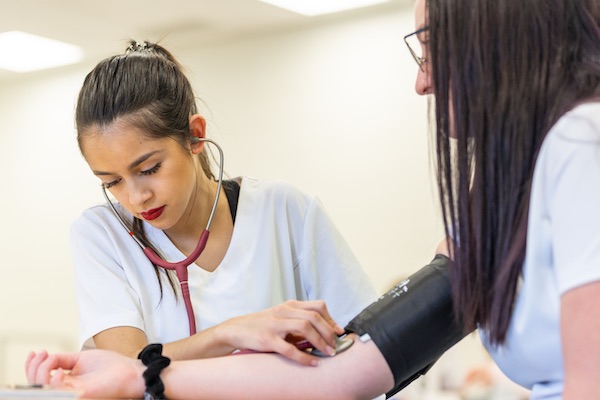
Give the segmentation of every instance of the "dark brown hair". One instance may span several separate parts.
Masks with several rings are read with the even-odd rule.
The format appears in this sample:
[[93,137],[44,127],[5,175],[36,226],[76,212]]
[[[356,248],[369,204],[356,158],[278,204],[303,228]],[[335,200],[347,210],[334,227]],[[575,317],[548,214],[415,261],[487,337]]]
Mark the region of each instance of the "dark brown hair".
[[[454,237],[455,263],[452,273],[457,314],[471,330],[478,324],[489,331],[492,344],[505,342],[525,253],[529,199],[534,166],[539,149],[548,131],[561,116],[576,104],[600,95],[600,6],[598,0],[428,0],[432,77],[435,94],[435,116],[437,171],[446,232]],[[457,140],[451,145],[450,132]]]
[[[190,142],[189,117],[197,112],[194,94],[190,83],[180,65],[170,53],[160,45],[146,42],[139,43],[132,40],[124,54],[113,56],[100,61],[86,77],[79,94],[75,117],[79,147],[82,152],[82,138],[91,131],[97,132],[119,120],[123,120],[146,134],[151,138],[171,137],[185,148]],[[147,246],[158,252],[148,240],[145,234],[142,221],[134,217],[131,228],[139,239]],[[203,171],[208,178],[214,179],[206,152],[202,152],[199,156]],[[173,288],[174,286],[171,274],[167,274]],[[158,278],[159,270],[155,264],[155,271]]]

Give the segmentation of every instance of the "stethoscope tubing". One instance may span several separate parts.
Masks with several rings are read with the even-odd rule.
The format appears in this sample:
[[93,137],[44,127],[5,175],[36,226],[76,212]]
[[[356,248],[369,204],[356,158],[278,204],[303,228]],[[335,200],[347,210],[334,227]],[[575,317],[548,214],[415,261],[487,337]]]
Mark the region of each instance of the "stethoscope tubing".
[[217,190],[209,218],[206,227],[201,234],[197,246],[188,257],[178,262],[169,262],[158,256],[154,250],[148,247],[138,238],[127,224],[119,213],[106,192],[106,188],[102,185],[102,192],[106,200],[112,211],[122,226],[141,248],[148,259],[154,264],[168,270],[174,270],[177,276],[184,301],[188,318],[190,337],[196,333],[196,329],[195,316],[190,296],[188,280],[188,266],[195,262],[205,249],[209,235],[209,230],[215,215],[222,187],[224,158],[222,149],[217,143],[210,139],[198,137],[199,141],[211,143],[218,149],[219,155],[219,171],[217,179]]

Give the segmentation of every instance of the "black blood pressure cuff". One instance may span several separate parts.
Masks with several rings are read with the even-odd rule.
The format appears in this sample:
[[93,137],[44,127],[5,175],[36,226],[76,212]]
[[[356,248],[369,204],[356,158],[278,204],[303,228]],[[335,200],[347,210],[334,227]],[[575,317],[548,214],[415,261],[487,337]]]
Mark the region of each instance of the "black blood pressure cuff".
[[388,398],[428,371],[441,355],[468,334],[457,320],[454,313],[448,267],[451,262],[449,258],[438,254],[431,263],[401,282],[365,309],[347,325],[346,331],[358,334],[363,339],[369,335],[385,358],[394,376],[395,386],[387,395]]

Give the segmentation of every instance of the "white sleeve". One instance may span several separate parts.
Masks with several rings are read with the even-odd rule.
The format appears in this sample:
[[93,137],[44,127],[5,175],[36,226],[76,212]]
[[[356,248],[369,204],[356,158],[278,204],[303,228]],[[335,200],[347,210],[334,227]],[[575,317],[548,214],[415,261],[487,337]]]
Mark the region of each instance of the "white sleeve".
[[345,326],[348,322],[367,306],[378,298],[370,279],[362,269],[357,259],[344,239],[332,222],[318,199],[314,198],[307,207],[303,229],[302,251],[299,267],[301,280],[308,300],[322,299],[326,302],[329,312],[341,326]]
[[547,178],[554,183],[548,185],[547,198],[553,237],[553,256],[555,261],[557,282],[560,293],[589,282],[600,280],[600,130],[598,124],[594,125],[588,118],[569,117],[562,120],[556,127],[555,140],[549,143],[548,157],[546,163],[550,173]]
[[75,271],[75,280],[79,321],[79,341],[81,346],[96,334],[106,329],[117,326],[132,326],[143,330],[144,327],[139,297],[131,284],[127,273],[123,265],[126,261],[121,256],[126,250],[108,222],[103,220],[99,214],[87,212],[72,224],[70,237],[72,254]]

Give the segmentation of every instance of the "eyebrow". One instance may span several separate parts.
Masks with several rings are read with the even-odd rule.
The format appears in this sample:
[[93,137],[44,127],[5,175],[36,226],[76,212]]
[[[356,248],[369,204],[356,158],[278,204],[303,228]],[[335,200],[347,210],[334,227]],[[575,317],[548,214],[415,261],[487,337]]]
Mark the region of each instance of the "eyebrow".
[[[158,150],[151,152],[143,155],[134,160],[128,167],[129,171],[133,169],[154,155],[161,152],[161,150]],[[93,173],[97,176],[114,175],[113,173],[109,172],[93,170]]]

